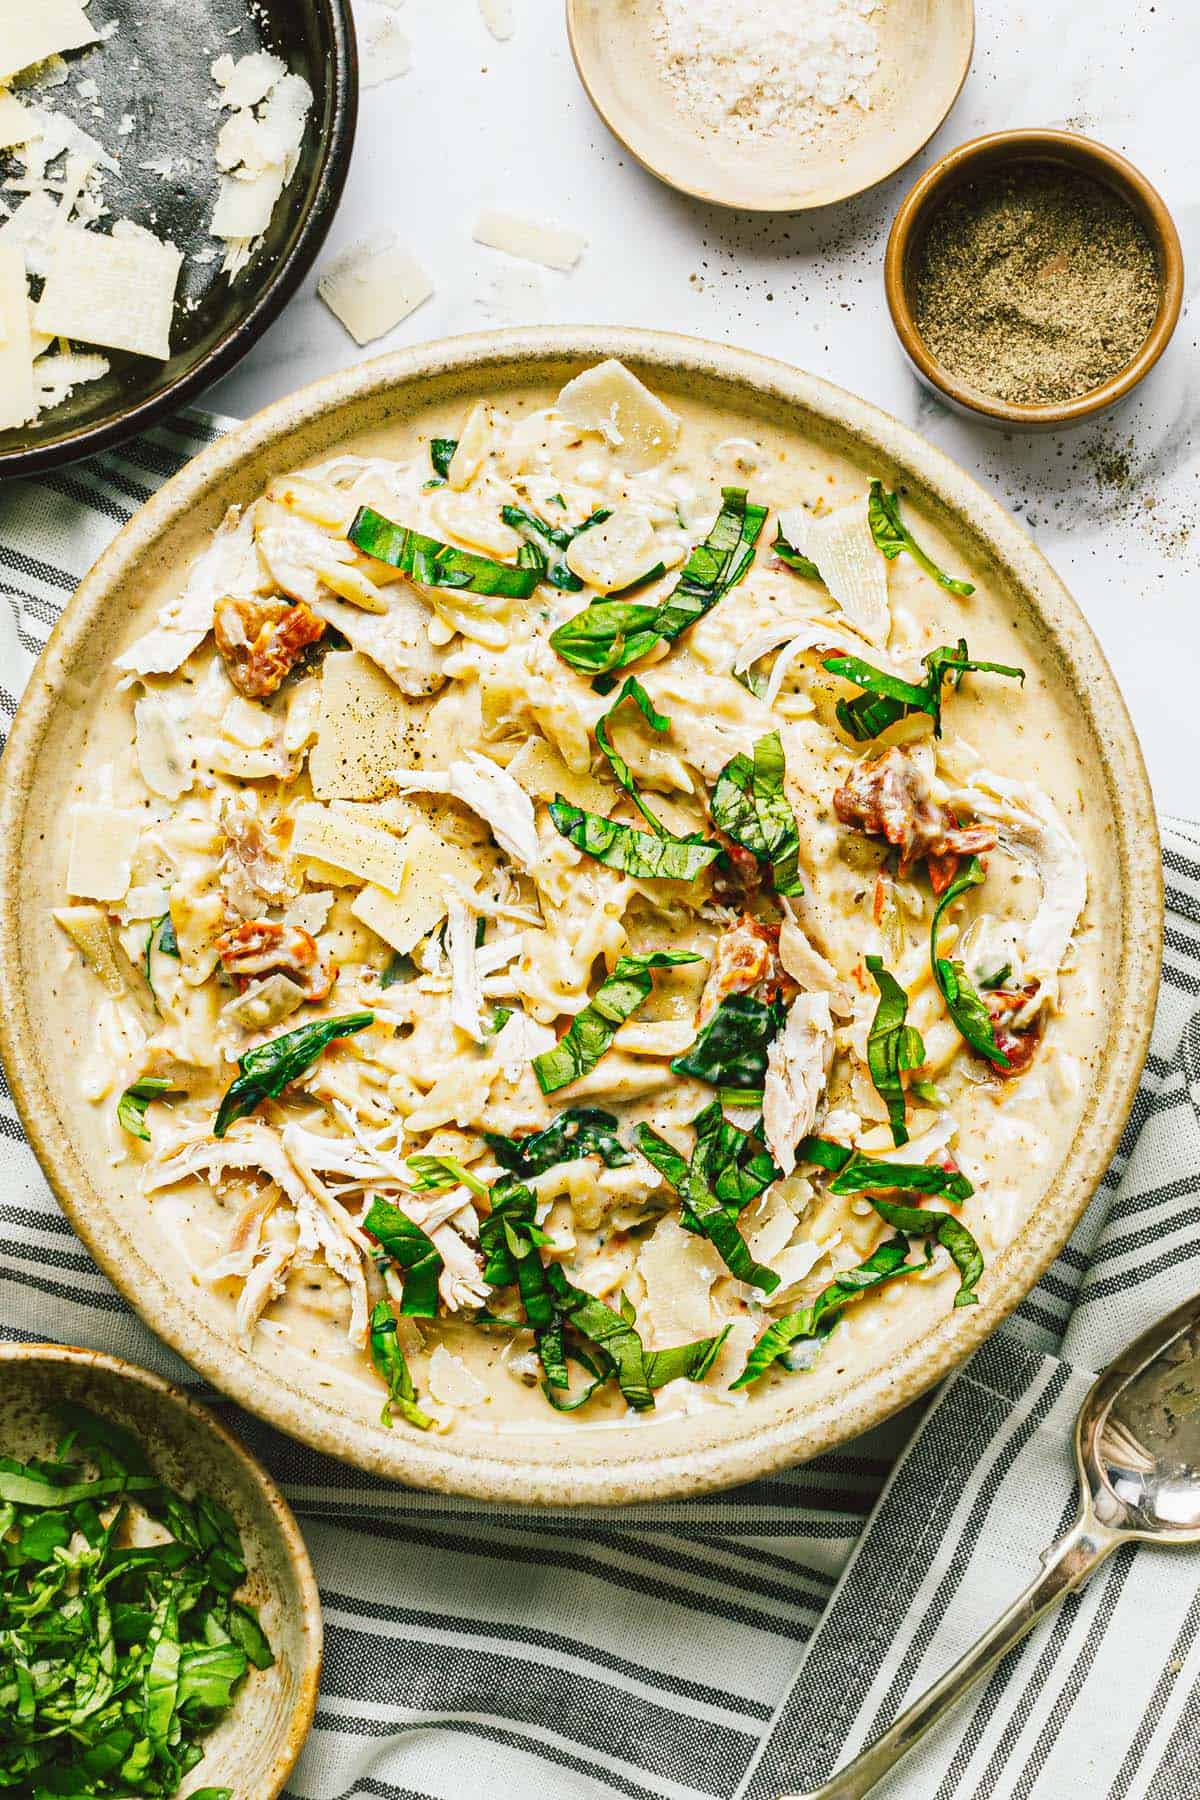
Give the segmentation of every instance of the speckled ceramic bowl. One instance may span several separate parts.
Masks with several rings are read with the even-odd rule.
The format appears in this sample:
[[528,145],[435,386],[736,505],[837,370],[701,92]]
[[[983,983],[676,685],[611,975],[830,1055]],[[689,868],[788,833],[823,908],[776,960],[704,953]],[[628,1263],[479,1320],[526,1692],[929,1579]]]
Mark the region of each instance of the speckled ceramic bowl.
[[[1061,1249],[1114,1153],[1145,1056],[1157,988],[1161,934],[1161,878],[1153,810],[1139,747],[1113,676],[1077,607],[1023,529],[958,467],[896,420],[821,380],[762,357],[669,334],[565,326],[496,333],[418,346],[331,376],[262,412],[200,455],[141,509],[87,576],[56,628],[16,718],[0,772],[0,1048],[28,1135],[75,1228],[108,1274],[150,1325],[213,1383],[311,1446],[412,1485],[513,1502],[613,1504],[702,1491],[760,1475],[845,1442],[909,1401],[953,1369],[1016,1306]],[[740,421],[762,420],[797,433],[907,492],[977,575],[986,577],[1019,626],[1030,662],[1043,668],[1070,704],[1085,804],[1103,822],[1093,883],[1104,905],[1106,1048],[1091,1077],[1076,1138],[1026,1226],[989,1267],[976,1308],[935,1311],[903,1347],[876,1353],[845,1380],[828,1371],[774,1385],[748,1405],[593,1429],[555,1415],[517,1432],[465,1416],[447,1436],[382,1429],[373,1406],[355,1409],[333,1379],[319,1383],[302,1357],[289,1363],[232,1342],[203,1287],[169,1277],[129,1171],[112,1169],[96,1140],[95,1115],[72,1078],[72,1018],[56,998],[46,955],[47,909],[61,903],[61,805],[79,754],[89,696],[134,628],[130,615],[178,591],[179,572],[230,504],[256,498],[267,478],[347,446],[379,444],[413,412],[489,392],[543,390],[607,356],[621,357],[668,399],[694,400]]]
[[208,1786],[228,1786],[239,1800],[273,1800],[281,1791],[312,1725],[322,1660],[322,1620],[316,1584],[306,1547],[290,1508],[263,1469],[216,1419],[184,1392],[135,1365],[96,1351],[53,1345],[0,1345],[0,1453],[24,1459],[52,1454],[60,1434],[51,1409],[64,1400],[79,1403],[138,1437],[156,1473],[184,1494],[206,1491],[231,1512],[241,1532],[249,1572],[242,1598],[257,1608],[277,1660],[269,1670],[252,1670],[229,1715],[207,1740],[206,1754],[185,1782],[185,1793]]

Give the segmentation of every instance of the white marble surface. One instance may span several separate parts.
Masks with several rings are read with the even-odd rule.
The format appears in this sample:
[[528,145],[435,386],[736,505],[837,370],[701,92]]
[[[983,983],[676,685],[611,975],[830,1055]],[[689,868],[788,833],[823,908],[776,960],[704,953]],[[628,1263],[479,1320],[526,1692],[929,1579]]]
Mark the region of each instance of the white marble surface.
[[[402,0],[395,16],[412,43],[412,69],[401,79],[363,91],[357,147],[344,201],[321,261],[365,235],[392,230],[421,257],[436,285],[435,297],[371,351],[360,351],[315,296],[315,278],[210,401],[242,416],[319,375],[396,346],[502,324],[601,322],[668,328],[770,352],[846,386],[911,423],[960,461],[1028,524],[1088,615],[1118,675],[1139,730],[1161,810],[1200,814],[1194,776],[1200,741],[1200,587],[1193,570],[1200,548],[1200,445],[1192,441],[1200,412],[1195,295],[1200,263],[1200,132],[1197,128],[1197,0],[991,0],[978,0],[976,57],[961,99],[923,158],[865,198],[801,217],[757,218],[731,214],[677,196],[635,166],[598,121],[578,83],[567,47],[561,0],[515,0],[516,34],[505,44],[490,38],[472,0]],[[1189,304],[1169,353],[1140,391],[1101,425],[1058,437],[1016,438],[954,419],[910,377],[889,325],[882,289],[882,254],[889,221],[909,182],[933,155],[983,131],[1018,125],[1071,126],[1122,150],[1152,178],[1173,209],[1190,263]],[[585,231],[590,247],[572,274],[539,270],[473,244],[469,231],[479,208],[499,204]],[[384,8],[373,0],[355,0],[361,39]]]

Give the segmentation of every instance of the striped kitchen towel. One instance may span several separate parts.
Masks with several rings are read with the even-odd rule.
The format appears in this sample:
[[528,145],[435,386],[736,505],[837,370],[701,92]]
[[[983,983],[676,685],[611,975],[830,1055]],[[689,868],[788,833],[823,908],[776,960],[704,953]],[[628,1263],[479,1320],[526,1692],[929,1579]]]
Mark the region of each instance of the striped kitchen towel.
[[[1163,847],[1169,909],[1166,971],[1151,1055],[1117,1161],[1065,1252],[1011,1321],[939,1395],[920,1421],[911,1413],[840,1453],[723,1495],[609,1511],[506,1510],[397,1488],[317,1456],[207,1394],[279,1479],[300,1516],[314,1558],[326,1615],[327,1661],[315,1731],[289,1785],[295,1800],[765,1800],[818,1782],[942,1670],[1033,1574],[1039,1550],[1066,1524],[1072,1507],[1071,1425],[1094,1368],[1196,1283],[1200,1249],[1200,832],[1173,825]],[[1145,1549],[1120,1555],[1009,1661],[887,1787],[896,1800],[1057,1800],[1084,1791],[1102,1800],[1195,1800],[1200,1791],[1200,1604],[1195,1570],[1184,1554]],[[0,711],[10,717],[33,662],[77,580],[124,519],[226,422],[191,413],[93,461],[0,492]],[[51,1338],[113,1350],[203,1392],[192,1374],[144,1328],[79,1247],[40,1175],[5,1090],[0,1095],[0,1334],[10,1339]]]

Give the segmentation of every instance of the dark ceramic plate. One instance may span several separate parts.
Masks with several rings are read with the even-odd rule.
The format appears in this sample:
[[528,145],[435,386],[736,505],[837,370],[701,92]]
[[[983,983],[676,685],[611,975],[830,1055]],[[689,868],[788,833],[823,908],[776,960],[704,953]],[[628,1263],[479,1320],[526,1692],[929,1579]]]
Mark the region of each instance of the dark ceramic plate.
[[[357,56],[348,0],[101,0],[91,0],[88,17],[97,29],[116,19],[119,28],[109,41],[68,56],[69,83],[26,98],[69,115],[121,163],[121,173],[105,178],[104,195],[113,220],[124,215],[184,250],[172,329],[173,356],[165,363],[108,350],[109,375],[82,386],[33,426],[0,432],[0,477],[32,474],[115,444],[183,404],[230,370],[280,312],[306,275],[328,230],[347,175],[357,112]],[[296,171],[275,209],[264,243],[248,266],[232,281],[221,273],[221,258],[197,263],[195,253],[220,243],[207,233],[219,182],[212,153],[221,114],[214,112],[210,64],[225,51],[236,57],[261,48],[273,51],[308,81],[314,96]],[[84,99],[75,91],[81,78],[96,81],[99,99]],[[134,130],[122,138],[119,127],[123,114],[133,115]],[[142,165],[168,166],[185,172],[166,176]],[[0,180],[10,171],[8,158],[0,156]]]

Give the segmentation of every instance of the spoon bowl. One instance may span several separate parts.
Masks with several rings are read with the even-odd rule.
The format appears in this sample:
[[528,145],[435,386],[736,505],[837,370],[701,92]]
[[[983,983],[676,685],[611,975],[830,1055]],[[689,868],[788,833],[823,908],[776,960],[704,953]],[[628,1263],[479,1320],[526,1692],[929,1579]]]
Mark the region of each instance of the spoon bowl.
[[1200,1294],[1168,1314],[1129,1345],[1097,1379],[1085,1397],[1076,1422],[1075,1447],[1081,1482],[1081,1512],[1069,1532],[1042,1555],[1042,1571],[994,1625],[954,1666],[854,1760],[811,1793],[780,1796],[782,1800],[861,1800],[934,1725],[1068,1594],[1082,1586],[1115,1549],[1132,1540],[1188,1546],[1200,1543]]

